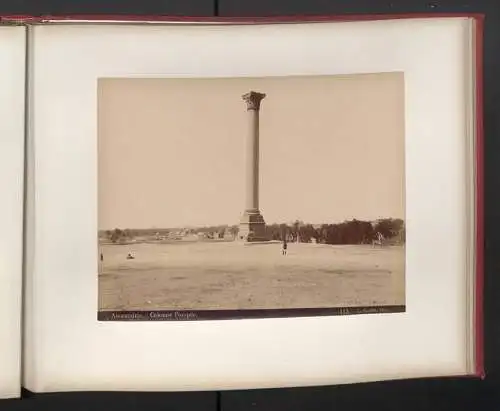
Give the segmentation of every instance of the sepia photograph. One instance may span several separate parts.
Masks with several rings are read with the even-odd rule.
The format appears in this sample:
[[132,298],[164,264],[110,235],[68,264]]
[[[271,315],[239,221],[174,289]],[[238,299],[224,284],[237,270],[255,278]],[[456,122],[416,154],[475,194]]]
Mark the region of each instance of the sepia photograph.
[[368,74],[234,78],[99,78],[98,86],[98,320],[194,320],[405,312],[405,137],[404,72]]

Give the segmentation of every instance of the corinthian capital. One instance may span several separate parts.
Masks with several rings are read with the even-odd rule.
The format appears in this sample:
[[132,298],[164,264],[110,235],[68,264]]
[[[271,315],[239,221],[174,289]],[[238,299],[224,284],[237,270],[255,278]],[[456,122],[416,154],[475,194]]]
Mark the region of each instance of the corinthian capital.
[[254,110],[258,111],[260,109],[260,105],[261,101],[265,98],[266,94],[261,93],[253,91],[249,91],[251,92],[245,94],[242,96],[243,100],[247,103],[247,110]]

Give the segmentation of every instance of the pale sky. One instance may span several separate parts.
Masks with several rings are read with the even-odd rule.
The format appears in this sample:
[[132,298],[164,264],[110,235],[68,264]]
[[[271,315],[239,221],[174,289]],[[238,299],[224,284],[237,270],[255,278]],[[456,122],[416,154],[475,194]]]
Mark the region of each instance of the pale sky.
[[251,90],[266,93],[260,112],[260,209],[267,224],[300,220],[317,224],[336,222],[354,218],[370,220],[385,217],[404,218],[404,73],[382,73],[366,75],[215,79],[99,79],[99,228],[152,228],[228,224],[237,224],[245,207],[245,140],[248,126],[246,104],[240,97]]

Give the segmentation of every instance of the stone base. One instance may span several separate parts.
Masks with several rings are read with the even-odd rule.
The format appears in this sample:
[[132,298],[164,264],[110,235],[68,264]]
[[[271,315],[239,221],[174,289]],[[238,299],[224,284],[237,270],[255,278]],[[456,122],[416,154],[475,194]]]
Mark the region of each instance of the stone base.
[[254,210],[248,211],[247,209],[243,215],[240,221],[238,236],[238,241],[251,242],[256,242],[269,241],[266,235],[266,229],[265,222],[262,216],[258,210]]

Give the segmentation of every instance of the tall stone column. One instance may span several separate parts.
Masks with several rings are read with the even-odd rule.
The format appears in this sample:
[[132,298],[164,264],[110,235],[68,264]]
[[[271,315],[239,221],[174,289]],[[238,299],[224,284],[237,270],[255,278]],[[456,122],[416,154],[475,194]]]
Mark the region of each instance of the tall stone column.
[[266,95],[258,92],[251,91],[241,97],[247,104],[247,110],[248,126],[246,140],[246,200],[244,213],[241,220],[238,237],[242,240],[247,241],[266,241],[265,222],[259,210],[259,120],[260,104]]

